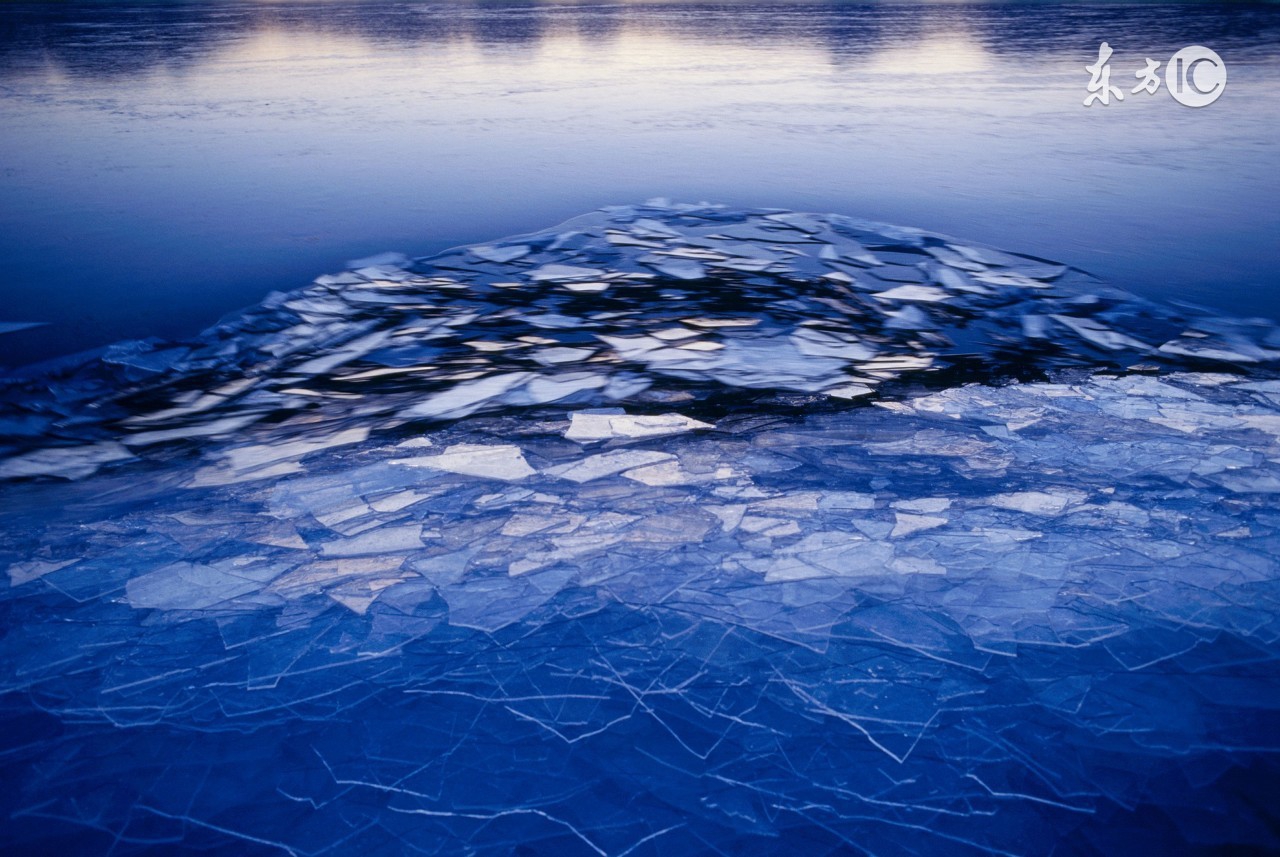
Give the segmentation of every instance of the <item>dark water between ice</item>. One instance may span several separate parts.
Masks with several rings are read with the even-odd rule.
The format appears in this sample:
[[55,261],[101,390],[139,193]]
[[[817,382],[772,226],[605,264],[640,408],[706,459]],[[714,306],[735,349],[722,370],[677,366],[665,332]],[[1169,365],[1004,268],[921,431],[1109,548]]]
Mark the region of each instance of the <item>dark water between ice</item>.
[[[50,326],[4,337],[0,363],[18,363],[136,336],[189,334],[226,312],[371,252],[395,249],[416,254],[536,228],[601,205],[658,197],[839,212],[933,229],[1073,263],[1145,296],[1191,298],[1239,315],[1280,316],[1274,284],[1280,196],[1280,10],[1262,6],[861,6],[838,4],[442,4],[340,3],[6,4],[0,11],[0,321],[43,321]],[[1103,39],[1115,47],[1115,80],[1129,90],[1145,55],[1161,60],[1187,44],[1212,46],[1229,64],[1229,89],[1217,103],[1199,110],[1179,106],[1164,92],[1085,110],[1086,71]]]

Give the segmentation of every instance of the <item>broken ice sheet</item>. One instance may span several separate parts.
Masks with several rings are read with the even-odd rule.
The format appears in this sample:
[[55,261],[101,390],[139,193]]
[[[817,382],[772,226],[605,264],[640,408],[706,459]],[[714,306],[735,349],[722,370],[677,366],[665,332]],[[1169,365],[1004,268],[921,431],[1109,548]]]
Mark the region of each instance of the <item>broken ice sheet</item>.
[[126,588],[129,603],[139,609],[194,610],[207,609],[243,595],[261,590],[263,586],[287,570],[287,566],[259,562],[251,558],[235,558],[212,564],[177,563],[130,579]]
[[483,260],[498,263],[507,263],[521,258],[527,255],[531,250],[530,246],[517,244],[504,246],[477,246],[469,249],[472,254]]
[[533,475],[536,471],[528,465],[520,448],[513,445],[455,444],[445,448],[442,453],[411,458],[392,459],[390,463],[414,467],[423,467],[483,478],[514,481]]
[[635,438],[656,437],[700,429],[710,429],[713,425],[678,414],[649,415],[628,415],[624,413],[610,413],[576,412],[570,415],[571,424],[564,437],[579,441],[595,441],[616,438]]
[[580,483],[587,482],[620,473],[627,470],[674,459],[673,455],[664,452],[636,450],[603,453],[586,457],[578,461],[549,468],[546,473],[565,479]]
[[1053,516],[1061,513],[1070,506],[1080,504],[1087,496],[1086,492],[1070,489],[1052,489],[1045,491],[1030,491],[1006,493],[992,496],[988,502],[997,507],[1019,511],[1040,516]]
[[119,443],[109,441],[88,445],[69,447],[51,447],[0,460],[0,478],[39,476],[53,476],[68,479],[80,479],[95,473],[102,465],[134,458],[133,454]]
[[273,443],[234,446],[226,450],[221,457],[220,466],[199,471],[193,484],[215,484],[238,480],[249,474],[254,478],[265,478],[300,471],[301,467],[295,464],[279,465],[317,452],[360,443],[368,439],[369,431],[366,427],[356,427],[325,436],[304,438]]
[[[778,842],[803,842],[821,852],[900,853],[905,830],[918,853],[1180,853],[1230,844],[1277,852],[1275,809],[1256,796],[1279,777],[1273,698],[1280,675],[1277,586],[1280,415],[1266,366],[1188,367],[1175,350],[1266,357],[1278,341],[1266,327],[1182,320],[1054,266],[931,234],[830,216],[653,204],[612,209],[560,228],[420,260],[374,260],[273,300],[174,350],[134,346],[5,400],[0,565],[6,569],[2,734],[12,788],[0,828],[25,854],[100,843],[311,852],[396,850],[623,854],[776,851]],[[1048,381],[984,383],[984,335],[1035,372],[1072,368]],[[1129,376],[1108,331],[1140,342],[1175,342]],[[943,338],[958,321],[978,327],[961,384]],[[642,257],[702,267],[705,281],[668,276]],[[119,444],[112,438],[153,431],[167,442]],[[827,399],[842,388],[877,406]]]

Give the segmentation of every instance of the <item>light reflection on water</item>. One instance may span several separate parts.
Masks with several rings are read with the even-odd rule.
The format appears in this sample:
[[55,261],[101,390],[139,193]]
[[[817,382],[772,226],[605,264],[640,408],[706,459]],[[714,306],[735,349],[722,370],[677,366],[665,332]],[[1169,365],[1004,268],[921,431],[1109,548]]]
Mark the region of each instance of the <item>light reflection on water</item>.
[[[1198,300],[1236,313],[1280,316],[1280,298],[1272,288],[1280,219],[1280,61],[1280,10],[1264,7],[712,5],[473,5],[335,2],[322,4],[0,7],[0,258],[6,263],[1,320],[50,320],[51,327],[3,338],[0,363],[34,359],[127,337],[183,334],[274,289],[297,286],[353,257],[390,248],[414,254],[537,228],[598,206],[656,196],[828,211],[915,225],[1070,262],[1143,294]],[[1181,107],[1163,92],[1103,108],[1083,109],[1088,64],[1104,39],[1116,47],[1114,79],[1126,88],[1145,55],[1162,60],[1186,44],[1207,43],[1226,58],[1231,80],[1225,97],[1201,111]]]

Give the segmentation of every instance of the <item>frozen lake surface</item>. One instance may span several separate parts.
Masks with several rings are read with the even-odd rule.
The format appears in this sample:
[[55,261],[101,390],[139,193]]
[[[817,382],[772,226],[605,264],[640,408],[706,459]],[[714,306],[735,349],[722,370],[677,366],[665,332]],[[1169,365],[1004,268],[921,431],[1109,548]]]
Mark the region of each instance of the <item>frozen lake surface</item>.
[[[1190,299],[1238,316],[1280,317],[1275,278],[1280,220],[1280,61],[1280,8],[1242,4],[1167,6],[732,4],[193,3],[3,5],[0,9],[0,198],[1,320],[49,325],[0,337],[0,365],[26,362],[130,337],[192,335],[224,313],[389,247],[414,255],[534,229],[603,205],[655,197],[842,212],[914,225],[1062,260],[1147,297]],[[1208,44],[1229,64],[1229,89],[1207,109],[1183,108],[1164,92],[1085,110],[1087,72],[1103,40],[1114,46],[1114,81],[1128,88],[1146,56],[1162,61],[1186,45]]]
[[709,854],[1037,855],[1274,853],[1280,849],[1280,513],[1280,328],[1147,301],[1059,263],[941,234],[833,215],[651,204],[596,211],[556,227],[415,259],[385,254],[266,301],[182,342],[137,341],[7,381],[0,391],[0,629],[1,834],[23,853],[454,854],[640,855]]

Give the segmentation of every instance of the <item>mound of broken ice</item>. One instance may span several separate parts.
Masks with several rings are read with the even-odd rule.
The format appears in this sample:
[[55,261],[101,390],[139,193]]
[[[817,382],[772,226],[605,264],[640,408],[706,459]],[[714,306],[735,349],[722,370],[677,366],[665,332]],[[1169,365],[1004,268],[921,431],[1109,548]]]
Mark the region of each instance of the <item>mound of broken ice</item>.
[[232,436],[255,423],[306,413],[331,424],[343,421],[378,430],[423,420],[451,420],[479,412],[552,404],[572,406],[647,405],[749,390],[857,400],[898,379],[1019,375],[1062,366],[1175,368],[1272,366],[1280,356],[1280,330],[1261,320],[1235,320],[1146,302],[1061,265],[935,234],[832,215],[653,203],[609,208],[543,232],[452,250],[416,261],[390,253],[235,315],[188,343],[132,342],[18,373],[0,386],[0,478],[46,474],[73,478],[165,443]]
[[[1220,853],[1229,848],[1280,851],[1275,802],[1259,798],[1278,781],[1280,648],[1280,383],[1266,374],[1277,343],[1267,324],[1184,316],[1105,289],[1062,267],[919,232],[813,215],[654,206],[610,210],[556,230],[415,261],[388,259],[267,302],[182,345],[128,344],[17,379],[8,387],[0,501],[2,735],[0,833],[25,853],[189,847],[252,853],[776,853],[977,854]],[[1018,362],[1048,373],[1048,380],[993,383]],[[990,383],[948,383],[949,369]]]

